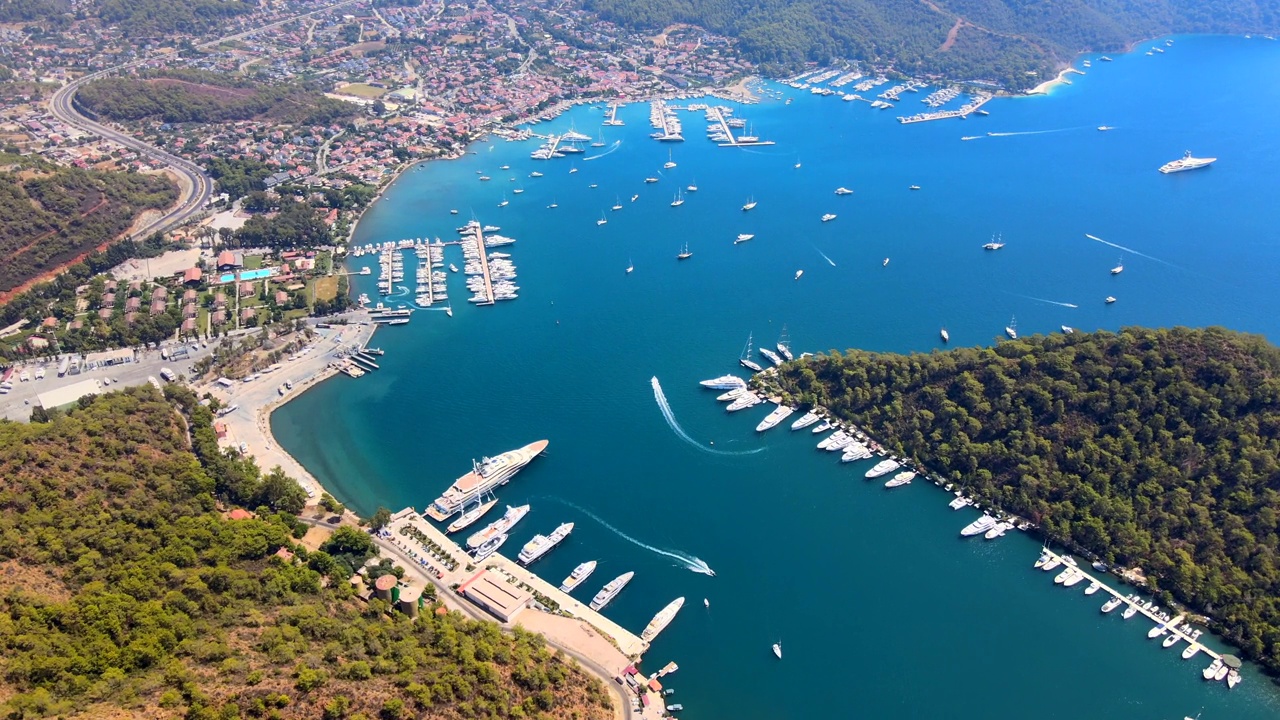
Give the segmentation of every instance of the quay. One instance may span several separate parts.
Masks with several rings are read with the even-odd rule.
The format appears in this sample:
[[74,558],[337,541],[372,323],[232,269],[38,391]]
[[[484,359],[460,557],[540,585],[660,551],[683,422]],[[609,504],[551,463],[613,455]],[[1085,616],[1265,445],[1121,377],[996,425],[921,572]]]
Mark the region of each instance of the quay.
[[[1085,581],[1098,584],[1100,591],[1107,593],[1109,598],[1117,598],[1121,600],[1121,605],[1111,612],[1121,612],[1123,607],[1134,607],[1137,612],[1159,625],[1164,623],[1168,633],[1178,636],[1182,640],[1199,648],[1198,652],[1204,653],[1214,660],[1221,659],[1221,654],[1200,643],[1178,627],[1186,616],[1181,614],[1169,620],[1162,619],[1148,608],[1144,608],[1141,602],[1135,602],[1128,597],[1087,572],[1077,565],[1075,569],[1083,575]],[[1058,560],[1062,568],[1070,567],[1065,561],[1067,556],[1058,554],[1046,548],[1042,552],[1049,558]],[[1094,598],[1102,594],[1095,593]]]
[[719,125],[720,131],[727,137],[731,139],[728,144],[732,145],[736,144],[736,139],[731,129],[728,125],[721,109],[717,105],[707,109],[711,115],[713,124]]
[[617,119],[618,103],[609,103],[609,114],[607,118],[603,123],[603,125],[610,126],[621,126],[625,124],[624,122]]
[[992,95],[983,93],[974,98],[971,102],[955,110],[936,111],[916,114],[911,116],[899,116],[898,121],[903,124],[908,124],[959,117],[964,118],[977,111],[987,102],[992,99]]
[[[494,305],[494,296],[486,249],[484,241],[482,228],[476,227],[474,231],[474,238],[476,246],[484,284],[485,296],[485,300],[474,303],[478,305]],[[554,142],[558,143],[558,139]]]
[[649,648],[649,643],[560,590],[554,585],[543,580],[528,569],[497,553],[484,560],[482,566],[477,566],[469,555],[443,532],[410,507],[393,516],[391,525],[392,537],[408,543],[412,538],[400,532],[406,526],[414,528],[442,548],[446,556],[456,564],[452,570],[438,568],[444,576],[439,578],[446,586],[463,585],[481,570],[489,570],[531,588],[539,594],[557,603],[561,611],[584,622],[609,639],[622,654],[636,661]]

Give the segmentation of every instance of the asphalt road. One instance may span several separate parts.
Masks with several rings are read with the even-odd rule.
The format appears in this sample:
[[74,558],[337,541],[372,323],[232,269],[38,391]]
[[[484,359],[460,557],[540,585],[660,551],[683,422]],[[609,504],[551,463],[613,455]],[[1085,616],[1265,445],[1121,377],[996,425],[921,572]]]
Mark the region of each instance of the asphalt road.
[[[153,58],[146,58],[86,75],[65,85],[56,92],[49,103],[50,112],[63,123],[85,132],[94,134],[134,150],[159,165],[165,165],[186,179],[179,201],[169,212],[138,229],[134,235],[144,236],[157,231],[164,231],[181,224],[200,211],[208,204],[213,192],[213,180],[201,167],[187,160],[171,154],[92,120],[80,113],[74,106],[75,95],[83,85],[115,73],[142,65]],[[238,40],[297,20],[352,4],[360,0],[344,0],[320,9],[297,15],[249,30],[202,43],[196,46],[200,48],[215,46],[224,42]]]

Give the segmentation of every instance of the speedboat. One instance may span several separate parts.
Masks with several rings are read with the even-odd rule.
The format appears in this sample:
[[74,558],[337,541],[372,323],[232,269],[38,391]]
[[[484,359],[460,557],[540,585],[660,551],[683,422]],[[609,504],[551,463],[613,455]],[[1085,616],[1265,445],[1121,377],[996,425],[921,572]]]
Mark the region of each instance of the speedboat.
[[1123,619],[1127,620],[1133,617],[1139,610],[1139,605],[1130,599],[1129,605],[1122,614]]
[[1200,652],[1201,647],[1197,642],[1190,642],[1181,655],[1183,660],[1189,659]]
[[1100,583],[1093,581],[1084,591],[1086,595],[1092,595],[1096,593],[1101,587]]
[[1065,334],[1074,334],[1075,329],[1071,327],[1066,325],[1061,325],[1061,331]]
[[1227,685],[1229,689],[1234,688],[1242,679],[1238,670],[1233,668],[1228,671],[1227,678]]
[[835,192],[836,195],[846,195],[853,194],[853,191],[849,189],[842,186],[836,189]]
[[1006,522],[999,522],[984,534],[984,539],[989,540],[995,539],[1003,536],[1009,529],[1013,528],[1013,524]]
[[1071,587],[1077,584],[1083,580],[1085,576],[1079,570],[1073,569],[1073,571],[1069,577],[1063,582],[1064,587]]
[[1058,557],[1051,557],[1039,568],[1046,572],[1048,572],[1062,565],[1062,560]]
[[949,334],[945,327],[940,330],[940,334],[941,340],[945,343],[949,343]]
[[1101,613],[1110,613],[1123,602],[1123,599],[1117,596],[1112,598],[1101,606]]
[[738,244],[743,242],[747,242],[755,237],[754,234],[748,234],[744,233],[738,235],[733,244]]
[[804,272],[803,270],[797,270],[797,271],[794,276],[794,280],[798,280],[803,276]]
[[884,475],[898,469],[901,465],[898,461],[891,459],[887,459],[879,462],[865,473],[866,479],[873,479]]
[[1219,669],[1224,667],[1221,657],[1217,657],[1213,661],[1202,673],[1203,678],[1207,680],[1212,680]]
[[1104,303],[1107,304],[1112,304],[1116,302],[1116,298],[1113,296],[1109,296],[1105,298]]
[[782,659],[782,650],[780,641],[772,645],[772,650],[775,655],[778,659]]
[[1162,643],[1162,647],[1167,648],[1171,647],[1178,642],[1181,638],[1181,636],[1175,633],[1170,633],[1165,639]]
[[837,215],[828,213],[821,216],[821,222],[828,222],[832,220],[836,219]]

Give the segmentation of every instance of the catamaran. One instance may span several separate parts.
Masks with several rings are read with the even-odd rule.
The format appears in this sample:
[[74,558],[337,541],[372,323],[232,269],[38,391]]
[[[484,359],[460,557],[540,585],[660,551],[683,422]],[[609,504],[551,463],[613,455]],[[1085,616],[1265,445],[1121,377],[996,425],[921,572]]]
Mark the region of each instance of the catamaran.
[[750,334],[739,361],[740,365],[755,372],[762,372],[763,368],[758,363],[751,359],[752,335]]

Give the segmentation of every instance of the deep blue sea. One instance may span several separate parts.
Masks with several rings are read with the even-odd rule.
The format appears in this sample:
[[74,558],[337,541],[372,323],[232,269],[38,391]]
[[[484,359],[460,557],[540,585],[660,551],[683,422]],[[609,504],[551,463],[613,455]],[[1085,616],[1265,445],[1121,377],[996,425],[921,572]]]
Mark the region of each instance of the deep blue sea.
[[[530,161],[537,142],[482,141],[459,161],[429,163],[403,175],[360,223],[357,243],[455,235],[454,228],[473,216],[511,236],[521,298],[492,307],[470,307],[461,274],[449,278],[455,316],[420,310],[409,325],[378,332],[382,369],[356,381],[342,376],[306,393],[272,416],[275,436],[328,487],[359,511],[425,505],[476,459],[547,437],[551,447],[500,493],[504,503],[533,505],[509,546],[567,520],[578,524],[571,538],[534,568],[554,583],[587,558],[602,561],[581,597],[622,571],[636,570],[636,579],[605,612],[637,632],[671,598],[690,600],[645,658],[649,671],[675,659],[682,669],[668,680],[690,719],[1018,717],[1148,720],[1276,718],[1280,693],[1250,666],[1235,691],[1200,679],[1204,655],[1190,661],[1146,638],[1147,621],[1099,614],[1100,598],[1061,588],[1032,566],[1039,543],[1020,534],[989,542],[957,536],[977,511],[948,509],[949,494],[922,482],[891,492],[815,448],[810,432],[752,431],[769,406],[729,415],[697,381],[732,371],[750,332],[758,345],[776,342],[785,324],[797,352],[852,348],[900,352],[935,350],[945,325],[955,345],[986,345],[998,339],[1014,316],[1020,334],[1142,326],[1217,325],[1280,338],[1280,181],[1280,83],[1280,43],[1231,37],[1180,37],[1162,54],[1144,54],[1157,40],[1093,66],[1047,96],[992,100],[989,116],[900,126],[895,117],[926,109],[911,93],[894,112],[777,85],[788,98],[735,109],[771,147],[721,149],[705,139],[702,112],[681,112],[687,142],[668,146],[649,139],[648,104],[623,107],[624,127],[601,127],[601,107],[580,107],[535,131],[602,133],[607,146],[573,158]],[[1220,159],[1208,169],[1166,176],[1155,169],[1187,151]],[[707,562],[717,576],[701,575],[654,549]],[[660,378],[678,431],[661,412],[649,379]],[[669,206],[677,189],[696,182],[683,207]],[[1007,244],[996,253],[981,248],[995,233]],[[355,284],[376,299],[375,275]],[[674,256],[686,241],[694,257],[679,263]],[[781,639],[784,661],[769,652]],[[445,262],[463,263],[455,246]],[[735,247],[739,232],[757,236]]]

